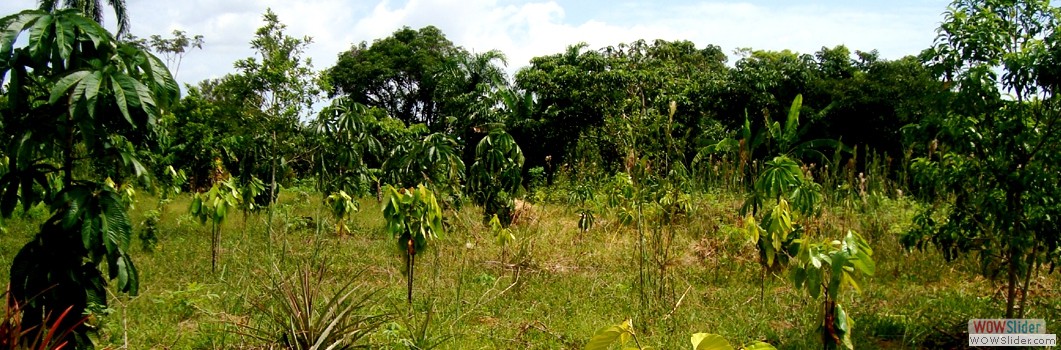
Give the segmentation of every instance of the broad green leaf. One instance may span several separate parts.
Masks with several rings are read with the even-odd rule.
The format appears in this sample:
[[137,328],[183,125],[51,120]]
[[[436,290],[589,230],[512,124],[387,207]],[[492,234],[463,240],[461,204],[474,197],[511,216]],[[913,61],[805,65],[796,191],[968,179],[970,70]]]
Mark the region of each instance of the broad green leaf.
[[623,331],[619,326],[609,326],[601,329],[596,332],[584,348],[584,350],[608,350],[613,343],[620,338]]
[[792,103],[788,112],[784,133],[781,139],[782,144],[789,147],[797,141],[797,132],[799,124],[799,115],[803,99],[802,94],[797,94]]
[[841,305],[838,302],[835,307],[835,327],[843,345],[850,349],[854,349],[850,336],[853,325],[853,321],[847,314]]
[[717,334],[697,333],[692,335],[690,340],[693,346],[693,350],[734,350],[733,346],[721,336]]
[[[67,91],[91,73],[90,71],[80,70],[81,71],[76,71],[64,76],[58,81],[55,84],[51,89],[49,103],[54,104],[61,98],[67,95]],[[71,112],[73,109],[73,100],[77,96],[71,96],[70,107]]]
[[31,56],[38,60],[48,60],[52,46],[48,37],[54,34],[54,29],[55,17],[51,15],[45,15],[35,21],[29,31],[28,47]]
[[[26,29],[31,27],[34,22],[45,16],[50,16],[47,12],[36,10],[26,10],[0,19],[0,23],[5,25],[0,34],[0,64],[6,64],[8,59],[12,56],[13,47],[20,33]],[[0,81],[3,77],[3,73],[11,67],[0,67]]]
[[128,99],[131,92],[126,90],[119,82],[115,76],[110,77],[111,83],[111,87],[119,109],[122,115],[130,125],[135,125],[129,111]]
[[85,86],[84,93],[85,100],[87,103],[87,109],[90,117],[95,118],[95,112],[98,99],[98,95],[103,81],[103,77],[102,72],[97,71],[86,77],[80,82]]
[[758,342],[758,341],[744,347],[743,350],[775,350],[776,348],[772,345],[768,343],[762,342]]

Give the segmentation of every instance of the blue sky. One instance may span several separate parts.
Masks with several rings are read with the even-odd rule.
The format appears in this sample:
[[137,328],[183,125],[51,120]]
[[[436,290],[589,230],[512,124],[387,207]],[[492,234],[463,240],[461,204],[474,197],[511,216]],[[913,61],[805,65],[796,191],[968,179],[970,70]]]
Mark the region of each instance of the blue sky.
[[[204,50],[188,53],[177,78],[182,82],[193,84],[203,79],[219,77],[233,71],[232,62],[254,55],[248,44],[266,8],[272,8],[288,28],[287,34],[298,37],[311,36],[314,40],[307,53],[318,70],[331,66],[337,54],[357,43],[385,37],[402,26],[418,27],[436,25],[455,43],[473,51],[500,50],[508,56],[510,73],[525,65],[530,58],[562,51],[566,46],[584,41],[594,48],[642,39],[691,40],[700,47],[710,44],[718,45],[732,57],[733,50],[744,47],[772,50],[789,49],[810,54],[824,46],[846,45],[853,50],[878,50],[883,57],[892,59],[916,54],[930,45],[949,1],[930,0],[860,1],[816,0],[670,1],[588,0],[401,0],[379,1],[327,0],[184,0],[180,1],[126,0],[132,19],[132,33],[142,37],[158,34],[166,35],[176,28],[205,36]],[[37,0],[5,0],[0,3],[0,15],[35,7]],[[113,21],[104,24],[113,29]]]

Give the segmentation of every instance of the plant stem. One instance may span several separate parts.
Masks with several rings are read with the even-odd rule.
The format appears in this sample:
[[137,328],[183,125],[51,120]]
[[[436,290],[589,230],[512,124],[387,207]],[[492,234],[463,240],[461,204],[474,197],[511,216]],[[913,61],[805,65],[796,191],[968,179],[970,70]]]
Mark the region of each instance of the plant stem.
[[413,241],[411,237],[408,241],[408,253],[407,264],[408,276],[407,280],[408,285],[407,294],[407,300],[410,306],[412,305],[412,299],[413,281],[414,275],[413,271],[415,262],[415,251],[413,247]]

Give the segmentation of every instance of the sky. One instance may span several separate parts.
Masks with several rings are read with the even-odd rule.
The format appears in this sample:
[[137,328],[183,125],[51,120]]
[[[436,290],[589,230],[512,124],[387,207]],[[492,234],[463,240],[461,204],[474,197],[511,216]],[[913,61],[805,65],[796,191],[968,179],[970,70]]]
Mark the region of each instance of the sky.
[[[894,0],[890,1],[838,0],[653,1],[603,0],[372,0],[126,0],[133,35],[143,37],[158,34],[168,38],[174,29],[204,35],[203,50],[194,50],[187,54],[176,77],[182,84],[195,84],[204,79],[217,78],[234,71],[234,61],[256,55],[249,44],[267,8],[271,8],[287,27],[286,34],[295,37],[309,36],[313,40],[306,52],[316,70],[333,66],[338,54],[363,41],[368,42],[385,37],[404,26],[415,28],[431,25],[438,27],[455,44],[474,52],[498,49],[508,57],[507,71],[511,74],[527,64],[531,58],[560,52],[570,45],[585,41],[593,49],[641,39],[690,40],[698,46],[717,45],[733,60],[733,52],[739,48],[774,50],[788,49],[803,53],[813,53],[826,46],[846,45],[850,50],[878,50],[882,58],[893,59],[916,54],[930,46],[949,1],[933,0]],[[0,4],[0,16],[36,7],[37,0],[2,0]],[[106,7],[105,27],[114,31],[116,27],[111,8]]]

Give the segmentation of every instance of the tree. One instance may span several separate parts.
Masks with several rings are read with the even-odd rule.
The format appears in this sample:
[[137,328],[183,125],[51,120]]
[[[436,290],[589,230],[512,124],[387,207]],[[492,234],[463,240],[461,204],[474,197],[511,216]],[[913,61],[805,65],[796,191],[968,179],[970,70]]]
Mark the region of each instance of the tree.
[[1057,30],[1061,13],[1047,1],[960,0],[953,2],[947,11],[933,47],[923,54],[936,72],[957,89],[946,116],[923,123],[922,128],[939,130],[927,153],[914,161],[912,168],[918,185],[927,190],[925,194],[941,196],[937,204],[925,208],[914,220],[915,226],[902,239],[908,247],[924,248],[929,245],[937,247],[948,261],[970,252],[977,253],[984,274],[991,278],[1005,272],[1007,318],[1022,317],[1031,275],[1043,264],[1052,266],[1061,260],[1058,216],[1061,210],[1057,202],[1061,152],[1057,145],[1061,138],[1056,74],[1058,45],[1061,32]]
[[[100,0],[63,0],[61,4],[59,0],[38,0],[39,8],[44,11],[51,12],[60,9],[74,9],[84,16],[89,18],[102,25],[104,17],[102,4]],[[130,25],[130,20],[127,11],[125,0],[107,0],[107,4],[113,8],[115,16],[118,22],[118,30],[115,37],[122,37],[129,33]]]
[[[78,10],[41,11],[28,10],[0,19],[0,82],[8,78],[3,109],[4,154],[10,157],[7,171],[0,180],[0,214],[9,218],[19,203],[24,210],[46,202],[53,213],[38,233],[15,257],[11,269],[11,295],[24,306],[23,326],[41,326],[58,316],[54,310],[66,310],[75,315],[85,314],[91,305],[106,307],[106,280],[117,279],[118,291],[136,295],[139,284],[137,271],[128,254],[131,226],[123,199],[107,181],[89,171],[90,162],[107,161],[114,166],[118,184],[147,172],[137,157],[137,151],[151,145],[159,116],[179,95],[178,87],[161,60],[145,51],[117,40],[98,24],[81,16]],[[78,344],[88,344],[87,327],[81,326],[72,336]],[[68,329],[77,326],[77,319],[65,317],[58,327]],[[98,268],[105,260],[107,264],[107,279]],[[25,41],[20,41],[22,32],[31,33]]]
[[439,123],[443,121],[438,96],[443,72],[451,65],[451,61],[458,50],[437,27],[430,26],[415,30],[404,26],[389,37],[375,41],[370,45],[364,42],[339,55],[336,65],[325,72],[331,85],[330,96],[345,95],[355,102],[384,109],[390,115],[408,124],[423,123],[433,131],[440,131]]
[[189,49],[196,48],[201,49],[204,42],[204,35],[195,35],[189,39],[185,31],[176,29],[172,31],[173,38],[164,38],[160,35],[150,35],[149,40],[139,38],[130,34],[126,34],[122,36],[122,40],[150,49],[163,56],[168,67],[170,67],[175,77],[177,76],[182,62]]
[[[712,97],[697,96],[716,88],[719,75],[726,71],[725,56],[716,45],[699,49],[692,42],[659,40],[652,42],[640,41],[597,49],[588,51],[585,43],[569,46],[563,53],[533,58],[530,65],[516,73],[516,86],[530,94],[537,103],[531,119],[508,121],[514,138],[523,147],[532,166],[541,165],[547,157],[557,162],[575,163],[583,159],[564,159],[564,157],[593,158],[593,154],[577,154],[581,152],[599,154],[604,168],[617,168],[630,158],[628,152],[633,142],[629,137],[628,127],[645,127],[662,119],[667,127],[652,143],[643,146],[650,149],[642,153],[664,158],[672,145],[680,149],[689,136],[701,134],[703,121],[713,116],[703,108]],[[669,119],[668,112],[672,101],[684,112]],[[667,147],[661,141],[673,133],[679,133]]]
[[250,45],[260,57],[253,57],[237,61],[234,67],[241,72],[233,78],[237,88],[235,96],[251,95],[245,100],[249,105],[247,120],[254,132],[241,142],[255,145],[255,150],[251,155],[244,154],[240,161],[240,183],[247,183],[252,177],[269,178],[268,204],[275,203],[277,192],[277,171],[296,162],[308,162],[310,157],[307,149],[302,147],[304,137],[302,121],[309,118],[313,104],[319,97],[311,60],[302,58],[306,47],[313,41],[310,37],[296,38],[284,34],[286,27],[270,8],[263,16],[265,25],[257,30]]

